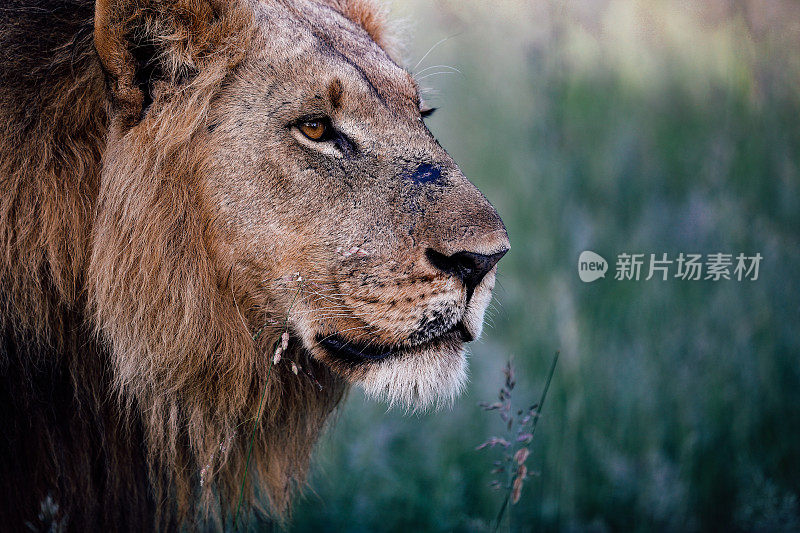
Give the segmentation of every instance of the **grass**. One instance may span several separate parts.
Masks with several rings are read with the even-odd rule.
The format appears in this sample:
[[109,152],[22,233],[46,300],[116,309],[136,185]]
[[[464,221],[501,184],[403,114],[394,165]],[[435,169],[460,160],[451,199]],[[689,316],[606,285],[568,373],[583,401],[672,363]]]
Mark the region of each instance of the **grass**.
[[504,490],[504,496],[494,524],[493,531],[498,531],[506,516],[508,529],[511,530],[511,515],[509,507],[519,502],[524,484],[529,475],[526,462],[530,454],[530,450],[558,359],[559,352],[555,353],[539,402],[527,408],[515,409],[512,403],[512,394],[516,385],[515,374],[511,361],[507,362],[504,369],[505,381],[499,392],[499,402],[490,404],[484,401],[480,406],[486,411],[497,411],[507,430],[505,439],[493,437],[476,448],[478,450],[499,445],[503,452],[503,459],[495,462],[495,467],[492,471],[493,474],[505,474],[506,480],[504,484],[497,480],[492,481],[491,487]]

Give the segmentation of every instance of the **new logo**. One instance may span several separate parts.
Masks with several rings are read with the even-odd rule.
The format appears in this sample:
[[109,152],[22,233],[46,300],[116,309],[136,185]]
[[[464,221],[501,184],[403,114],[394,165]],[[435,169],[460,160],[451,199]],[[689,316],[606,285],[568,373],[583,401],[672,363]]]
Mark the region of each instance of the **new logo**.
[[592,282],[600,278],[604,278],[608,268],[608,263],[603,257],[596,253],[588,250],[582,252],[579,257],[578,264],[578,273],[582,282]]

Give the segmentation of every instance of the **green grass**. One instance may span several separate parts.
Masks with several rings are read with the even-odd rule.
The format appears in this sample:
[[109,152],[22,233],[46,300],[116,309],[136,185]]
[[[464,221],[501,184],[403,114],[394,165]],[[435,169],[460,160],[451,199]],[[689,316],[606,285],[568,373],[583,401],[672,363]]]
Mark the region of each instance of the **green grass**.
[[[575,61],[567,37],[582,29],[568,17],[551,23],[564,31],[542,42],[525,34],[506,38],[501,29],[508,14],[488,12],[488,22],[476,16],[452,20],[447,9],[422,3],[414,16],[425,17],[416,59],[441,37],[456,36],[436,50],[424,65],[446,63],[464,74],[434,78],[441,94],[431,128],[465,171],[498,208],[508,228],[513,249],[502,262],[491,327],[471,352],[471,386],[453,410],[408,418],[353,393],[318,451],[309,490],[296,509],[292,531],[482,531],[490,528],[503,497],[489,488],[491,464],[474,447],[503,429],[476,404],[495,397],[503,362],[513,355],[519,376],[515,396],[534,398],[541,391],[554,350],[562,354],[528,464],[541,475],[527,482],[520,503],[511,508],[513,530],[770,530],[800,530],[800,144],[800,73],[788,43],[775,37],[755,39],[737,17],[711,29],[683,28],[688,37],[644,48],[654,74],[636,77],[603,35],[593,40],[591,60]],[[578,281],[576,257],[588,248],[612,260],[620,252],[762,253],[760,279],[754,282],[614,281],[612,276],[588,285]],[[687,61],[710,50],[726,59],[717,69],[703,69]]]

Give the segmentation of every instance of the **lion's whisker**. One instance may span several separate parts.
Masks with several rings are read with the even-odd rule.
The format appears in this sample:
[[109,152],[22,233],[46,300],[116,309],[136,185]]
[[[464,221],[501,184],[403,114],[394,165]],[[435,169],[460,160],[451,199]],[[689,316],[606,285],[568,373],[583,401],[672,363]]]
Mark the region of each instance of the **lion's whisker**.
[[458,74],[454,72],[443,71],[441,72],[435,72],[427,74],[418,78],[417,77],[417,81],[421,81],[428,78],[439,75],[447,75]]
[[461,34],[455,34],[444,38],[440,40],[432,46],[430,48],[415,65],[410,71],[414,71],[428,56],[432,52],[439,46],[445,42]]
[[454,67],[446,65],[434,65],[425,68],[419,71],[414,74],[415,77],[423,73],[432,69],[438,68],[442,68],[449,69],[458,73],[461,74],[460,70]]

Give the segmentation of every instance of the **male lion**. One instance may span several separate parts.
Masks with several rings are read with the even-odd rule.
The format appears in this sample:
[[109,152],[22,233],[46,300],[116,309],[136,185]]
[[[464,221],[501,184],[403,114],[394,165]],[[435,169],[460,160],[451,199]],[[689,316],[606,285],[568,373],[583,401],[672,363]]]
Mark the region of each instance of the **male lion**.
[[280,518],[303,475],[317,434],[351,382],[361,384],[369,393],[413,408],[449,401],[465,381],[464,343],[478,336],[495,277],[495,264],[510,246],[505,229],[493,207],[458,169],[424,126],[416,81],[390,57],[381,12],[364,0],[5,0],[0,10],[0,405],[0,527],[17,529],[134,530],[231,527],[242,485],[245,512]]

